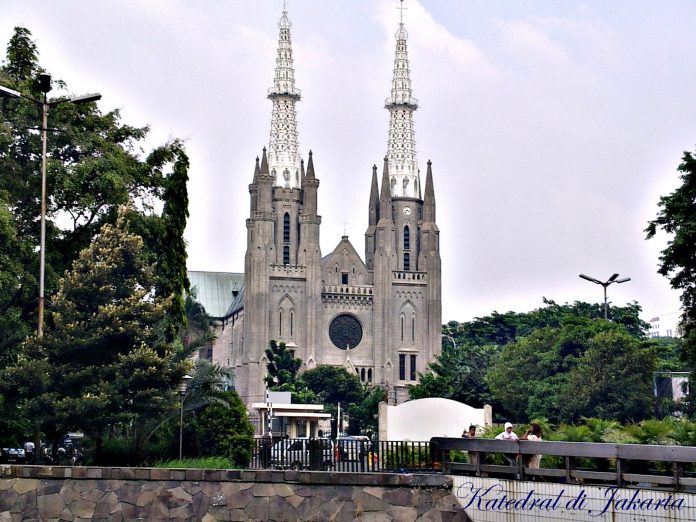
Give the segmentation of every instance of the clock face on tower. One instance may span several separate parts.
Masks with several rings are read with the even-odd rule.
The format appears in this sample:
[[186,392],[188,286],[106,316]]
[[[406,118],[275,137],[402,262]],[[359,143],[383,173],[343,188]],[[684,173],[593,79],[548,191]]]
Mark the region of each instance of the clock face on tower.
[[406,207],[403,209],[403,213],[405,216],[409,216],[411,213],[411,209],[410,207]]
[[360,323],[354,316],[347,314],[341,314],[333,319],[329,327],[329,335],[332,342],[337,348],[344,349],[351,349],[356,347],[360,342],[362,338],[362,327]]

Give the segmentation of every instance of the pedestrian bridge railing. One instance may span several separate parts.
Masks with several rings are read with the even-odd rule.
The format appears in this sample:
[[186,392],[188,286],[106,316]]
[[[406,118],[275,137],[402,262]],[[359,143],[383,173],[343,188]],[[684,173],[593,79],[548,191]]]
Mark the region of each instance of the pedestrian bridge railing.
[[[602,483],[620,486],[635,484],[663,487],[677,490],[696,488],[696,447],[681,446],[573,442],[537,441],[508,441],[485,439],[433,438],[431,451],[435,460],[441,462],[440,468],[447,474],[472,474],[478,476],[501,476],[523,480],[533,479],[573,483]],[[542,455],[541,468],[528,468],[529,459],[535,455]]]

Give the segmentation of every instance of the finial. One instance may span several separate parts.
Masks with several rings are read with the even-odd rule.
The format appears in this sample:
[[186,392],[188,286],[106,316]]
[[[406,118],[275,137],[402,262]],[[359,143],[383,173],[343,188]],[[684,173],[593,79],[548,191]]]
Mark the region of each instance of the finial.
[[400,5],[397,9],[401,10],[400,11],[400,24],[403,24],[403,10],[407,8],[404,8],[403,5],[403,0],[400,0]]

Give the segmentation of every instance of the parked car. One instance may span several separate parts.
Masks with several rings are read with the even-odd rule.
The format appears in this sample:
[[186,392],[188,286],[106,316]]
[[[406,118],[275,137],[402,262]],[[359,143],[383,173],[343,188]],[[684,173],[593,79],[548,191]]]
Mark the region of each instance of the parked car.
[[372,444],[370,440],[367,436],[358,435],[356,436],[339,437],[336,442],[336,461],[358,461],[363,460],[367,456],[371,449]]
[[0,462],[5,464],[14,463],[24,463],[26,460],[25,450],[22,448],[0,448]]
[[323,438],[319,439],[306,439],[283,439],[274,444],[271,450],[271,464],[276,467],[282,468],[301,469],[306,469],[310,468],[328,470],[333,467],[334,446],[332,440]]

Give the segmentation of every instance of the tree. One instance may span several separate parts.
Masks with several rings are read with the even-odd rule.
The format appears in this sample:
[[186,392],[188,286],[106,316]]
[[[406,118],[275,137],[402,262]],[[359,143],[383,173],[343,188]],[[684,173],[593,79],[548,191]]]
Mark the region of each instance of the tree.
[[348,411],[350,420],[348,431],[351,434],[367,433],[368,432],[377,433],[378,429],[378,421],[379,403],[384,401],[385,393],[385,389],[379,386],[371,386],[366,384],[363,389],[363,396],[362,400],[349,406]]
[[[173,294],[171,319],[179,325],[183,320],[182,291],[188,284],[181,270],[186,261],[182,235],[187,215],[186,183],[188,163],[181,141],[173,140],[144,155],[138,152],[150,129],[122,125],[119,111],[102,113],[95,103],[81,104],[61,103],[51,109],[47,152],[48,160],[47,179],[50,192],[47,202],[46,243],[46,294],[49,299],[55,292],[60,278],[105,223],[115,223],[118,206],[133,202],[141,210],[130,218],[132,230],[145,239],[144,246],[149,262],[158,261],[158,291]],[[25,250],[31,252],[39,242],[39,221],[41,182],[41,134],[36,132],[41,120],[41,108],[26,98],[12,99],[0,97],[0,193],[11,211],[15,230]],[[38,62],[39,53],[28,29],[17,27],[7,47],[6,59],[0,69],[0,83],[35,99],[43,98],[35,78],[43,71]],[[22,260],[19,250],[16,257],[27,269],[21,273],[21,290],[14,303],[27,330],[35,329],[38,263],[37,256]],[[52,93],[59,97],[70,94],[65,82],[56,79]],[[156,209],[165,207],[162,217]]]
[[652,378],[655,362],[654,348],[648,342],[640,342],[625,332],[616,330],[599,332],[590,339],[588,347],[581,356],[577,364],[569,373],[567,385],[560,395],[561,414],[566,420],[574,421],[582,417],[593,417],[616,420],[620,422],[639,421],[652,416]]
[[504,347],[493,361],[486,378],[497,406],[511,417],[519,421],[537,417],[545,417],[557,422],[575,421],[582,416],[621,420],[639,420],[652,414],[652,371],[656,360],[652,342],[640,339],[628,333],[624,327],[608,321],[600,320],[578,319],[559,328],[548,327],[536,330],[532,334]]
[[247,467],[250,461],[253,444],[254,429],[248,418],[246,408],[236,392],[231,390],[220,393],[220,401],[210,402],[196,414],[193,429],[197,447],[197,453],[201,456],[228,456],[238,467]]
[[667,246],[661,253],[658,272],[668,278],[672,287],[681,291],[681,300],[683,311],[681,324],[684,342],[683,358],[692,373],[692,387],[696,368],[696,158],[693,153],[685,151],[678,169],[682,185],[668,196],[661,197],[658,205],[660,209],[656,218],[650,222],[645,231],[647,239],[654,238],[659,228],[670,235]]
[[268,347],[265,352],[267,359],[267,367],[268,375],[264,378],[268,387],[275,390],[283,390],[292,391],[292,388],[296,381],[297,375],[303,360],[294,357],[294,352],[288,350],[284,342],[278,344],[275,340],[271,340]]
[[[31,337],[27,343],[25,358],[6,370],[2,380],[18,388],[2,390],[6,396],[18,395],[17,401],[43,420],[43,431],[56,435],[72,430],[80,430],[96,442],[95,461],[99,462],[101,443],[108,428],[128,425],[132,436],[133,451],[137,453],[142,447],[149,421],[164,414],[176,404],[175,390],[188,365],[163,338],[162,323],[172,298],[156,297],[154,267],[146,263],[142,238],[127,231],[126,210],[120,212],[115,226],[106,224],[74,263],[72,269],[61,281],[51,309],[51,320],[43,338]],[[25,380],[42,376],[36,383]]]
[[[129,213],[129,229],[143,238],[142,253],[144,263],[156,265],[157,293],[161,303],[170,306],[165,334],[172,341],[183,324],[182,293],[187,287],[183,233],[188,214],[186,188],[188,161],[181,141],[175,139],[146,153],[141,145],[150,130],[146,127],[135,127],[121,124],[119,111],[101,112],[95,103],[81,104],[62,103],[52,107],[49,118],[47,182],[50,190],[47,200],[45,289],[49,311],[61,278],[106,223],[115,224],[120,205],[131,204],[140,210]],[[23,342],[27,334],[36,328],[39,262],[35,250],[39,242],[39,221],[41,185],[41,140],[40,136],[41,108],[25,97],[14,99],[0,97],[0,199],[0,334],[0,370],[21,360],[33,362],[34,368],[27,362],[22,369],[24,379],[33,370],[37,388],[41,388],[44,376],[41,361],[26,353]],[[28,29],[17,26],[7,47],[6,58],[0,69],[0,83],[34,99],[43,99],[36,76],[45,70],[39,64],[39,53]],[[40,422],[48,429],[53,417],[47,402],[19,408],[11,388],[7,396],[0,390],[0,418],[23,424]],[[64,82],[55,79],[49,101],[72,94]],[[174,351],[182,358],[186,349],[174,345]]]
[[442,397],[462,402],[474,407],[480,408],[490,401],[490,393],[485,377],[492,355],[496,353],[498,349],[495,345],[486,345],[480,346],[465,342],[460,345],[454,345],[445,338],[441,354],[429,366],[429,373],[421,374],[418,384],[409,386],[409,395],[411,399],[415,399],[431,397]]

